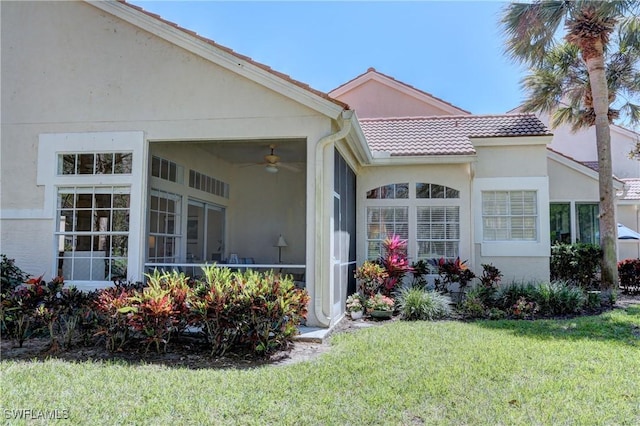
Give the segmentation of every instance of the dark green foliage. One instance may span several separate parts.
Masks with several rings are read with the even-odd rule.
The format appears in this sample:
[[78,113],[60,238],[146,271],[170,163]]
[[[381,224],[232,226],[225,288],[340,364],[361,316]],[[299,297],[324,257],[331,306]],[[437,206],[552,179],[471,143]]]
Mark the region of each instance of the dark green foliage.
[[430,271],[430,267],[429,263],[424,260],[420,260],[411,264],[413,280],[412,278],[411,286],[417,288],[421,288],[423,289],[427,287],[427,282],[425,277]]
[[429,291],[415,287],[402,289],[395,300],[402,319],[407,320],[433,320],[445,318],[449,316],[451,312],[450,304],[451,300],[447,297],[439,293],[433,291]]
[[640,293],[640,259],[626,259],[618,262],[618,272],[621,290],[626,293],[633,294]]
[[[579,287],[560,281],[549,283],[514,283],[501,288],[497,293],[495,307],[503,310],[507,312],[521,311],[529,311],[531,315],[536,313],[542,316],[553,316],[575,314],[581,311],[584,307],[586,303],[586,298],[585,291]],[[524,306],[528,303],[534,303],[536,306]]]
[[597,284],[596,279],[600,269],[600,265],[602,257],[602,250],[598,245],[578,243],[579,244],[573,244],[555,243],[551,248],[550,270],[552,281],[558,280],[565,281],[578,285],[585,289],[597,289]]
[[22,284],[27,280],[28,276],[25,272],[15,265],[15,261],[12,259],[8,259],[6,255],[0,253],[0,286],[2,294],[7,294],[18,286]]

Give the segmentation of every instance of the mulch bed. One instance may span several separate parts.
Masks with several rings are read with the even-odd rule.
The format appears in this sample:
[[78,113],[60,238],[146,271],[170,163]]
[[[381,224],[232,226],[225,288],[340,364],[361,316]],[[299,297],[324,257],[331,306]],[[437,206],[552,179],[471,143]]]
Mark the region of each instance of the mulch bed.
[[[232,355],[220,357],[212,357],[199,339],[190,338],[186,336],[170,341],[170,352],[156,353],[154,348],[150,348],[148,352],[131,350],[116,352],[110,352],[102,345],[89,346],[77,345],[67,350],[51,352],[49,338],[33,338],[25,341],[22,348],[18,348],[12,340],[3,339],[0,343],[0,360],[16,360],[43,361],[47,359],[58,359],[69,362],[97,361],[102,362],[121,362],[134,365],[142,365],[149,364],[173,368],[204,369],[246,369],[264,366],[286,365],[313,359],[330,350],[329,342],[318,343],[294,341],[289,347],[273,354],[268,358],[258,358],[248,355]],[[355,322],[345,317],[329,334],[357,331],[365,326],[374,326],[388,323],[389,321],[360,321]],[[640,305],[640,295],[620,295],[614,307],[624,309],[633,305]],[[390,321],[399,320],[395,318]]]

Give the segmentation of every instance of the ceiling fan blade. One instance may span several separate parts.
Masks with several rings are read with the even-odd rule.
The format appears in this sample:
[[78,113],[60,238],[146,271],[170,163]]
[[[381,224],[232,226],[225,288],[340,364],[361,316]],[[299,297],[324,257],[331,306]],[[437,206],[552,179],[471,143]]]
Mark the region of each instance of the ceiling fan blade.
[[277,163],[277,167],[281,167],[290,171],[298,173],[302,171],[302,169],[296,166],[290,164],[284,163]]

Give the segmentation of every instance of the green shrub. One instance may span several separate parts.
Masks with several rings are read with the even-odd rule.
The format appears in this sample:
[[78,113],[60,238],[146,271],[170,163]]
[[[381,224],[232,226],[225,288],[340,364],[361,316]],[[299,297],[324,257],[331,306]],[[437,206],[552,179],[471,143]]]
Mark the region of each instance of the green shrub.
[[640,292],[640,259],[626,259],[618,262],[618,272],[620,283],[621,290],[627,293],[635,293]]
[[[495,307],[508,312],[514,313],[514,310],[519,312],[526,311],[525,316],[536,313],[543,316],[549,316],[573,314],[580,312],[584,307],[586,303],[586,298],[585,291],[581,288],[562,281],[557,281],[550,283],[513,283],[500,288],[496,294]],[[525,306],[525,303],[535,303],[535,310],[531,307]],[[516,312],[515,316],[520,317],[522,316]]]
[[418,288],[404,288],[398,294],[396,301],[402,319],[407,320],[434,320],[448,317],[451,312],[450,304],[451,300],[447,297],[439,293]]
[[198,283],[189,300],[193,315],[194,324],[201,326],[211,348],[212,354],[221,355],[232,349],[246,349],[256,354],[267,355],[278,349],[286,346],[297,332],[297,327],[306,316],[306,306],[310,298],[306,291],[296,288],[291,276],[281,276],[272,272],[260,273],[250,270],[243,272],[232,272],[226,268],[209,267],[204,269],[204,280]]
[[0,254],[0,287],[2,293],[7,294],[18,286],[24,283],[28,279],[28,274],[15,265],[15,260],[6,258],[8,257],[4,254]]
[[575,285],[578,285],[586,289],[591,289],[596,287],[596,277],[599,271],[602,255],[602,250],[598,245],[580,243],[572,244],[557,243],[551,246],[550,271],[552,281],[558,280],[567,281]]

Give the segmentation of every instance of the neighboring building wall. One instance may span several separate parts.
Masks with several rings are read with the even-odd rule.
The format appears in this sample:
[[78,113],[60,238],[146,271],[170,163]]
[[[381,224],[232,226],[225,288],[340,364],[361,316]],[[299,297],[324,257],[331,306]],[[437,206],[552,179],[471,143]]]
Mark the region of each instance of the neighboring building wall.
[[[563,125],[551,130],[554,136],[549,147],[556,151],[560,152],[582,162],[596,162],[598,158],[597,152],[595,132],[595,127],[593,127],[573,133],[568,125]],[[627,178],[640,177],[640,162],[629,158],[629,154],[633,149],[638,139],[638,135],[632,132],[617,126],[611,126],[611,138],[612,166],[613,174],[619,178]],[[542,121],[549,127],[549,118],[545,115],[539,115],[540,120]]]
[[374,80],[370,80],[364,84],[357,87],[353,90],[340,95],[338,99],[348,104],[355,109],[356,113],[359,118],[374,118],[431,116],[444,115],[451,115],[451,113],[434,105],[426,103],[425,101],[401,92],[393,88]]

